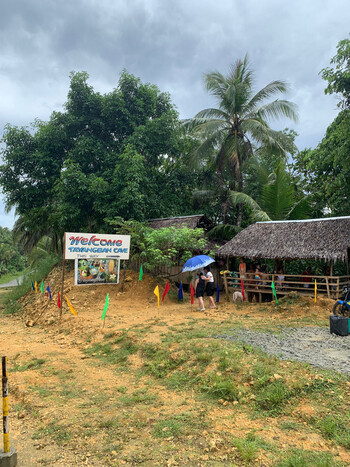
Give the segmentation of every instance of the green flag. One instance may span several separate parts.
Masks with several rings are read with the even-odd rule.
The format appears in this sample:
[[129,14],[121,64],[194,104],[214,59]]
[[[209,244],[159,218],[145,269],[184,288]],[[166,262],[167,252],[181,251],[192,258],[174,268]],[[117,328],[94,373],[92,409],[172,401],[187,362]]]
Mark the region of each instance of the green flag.
[[143,276],[143,272],[142,263],[140,267],[139,277],[139,281],[142,281]]
[[277,296],[275,286],[272,280],[271,285],[271,286],[273,293],[273,294],[275,298],[276,304],[278,304]]
[[42,279],[41,288],[41,292],[44,293],[44,283]]
[[105,318],[106,313],[109,306],[109,294],[108,295],[107,293],[106,300],[103,312],[101,319],[102,320],[106,319]]

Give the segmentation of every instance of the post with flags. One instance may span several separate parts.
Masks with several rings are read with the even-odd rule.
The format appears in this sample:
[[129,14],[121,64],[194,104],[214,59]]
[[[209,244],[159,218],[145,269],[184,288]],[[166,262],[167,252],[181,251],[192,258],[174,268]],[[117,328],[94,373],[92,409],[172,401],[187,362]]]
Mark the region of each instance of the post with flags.
[[216,290],[217,294],[216,292],[216,303],[219,303],[220,291],[219,285],[217,282]]
[[159,302],[160,298],[159,289],[158,285],[157,285],[154,290],[154,294],[155,294],[157,298],[158,310],[158,316],[159,314]]
[[105,325],[105,320],[107,309],[108,311],[109,303],[109,294],[107,293],[105,304],[103,312],[101,319],[103,322],[103,329]]
[[194,292],[195,292],[193,287],[192,282],[190,286],[191,294],[191,310],[192,312],[192,308],[194,303]]
[[316,303],[317,299],[317,283],[315,278],[315,286],[314,290],[315,292],[314,296],[315,294],[314,299],[314,303]]
[[245,296],[244,283],[242,279],[241,280],[241,289],[242,293],[243,301],[245,301]]
[[77,316],[77,313],[71,304],[66,296],[65,297],[66,301],[69,308],[73,315]]
[[162,296],[162,300],[163,302],[165,298],[170,289],[170,285],[168,280],[167,282]]
[[271,282],[271,286],[273,293],[273,294],[275,298],[276,304],[278,304],[278,302],[275,286],[273,281]]
[[183,300],[183,286],[181,281],[180,284],[178,292],[178,300]]

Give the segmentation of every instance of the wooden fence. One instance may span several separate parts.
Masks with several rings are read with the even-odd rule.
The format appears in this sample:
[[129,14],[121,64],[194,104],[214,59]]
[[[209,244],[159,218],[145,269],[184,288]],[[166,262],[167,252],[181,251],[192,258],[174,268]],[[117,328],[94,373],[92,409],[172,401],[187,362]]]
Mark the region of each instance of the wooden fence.
[[[350,276],[313,276],[293,275],[283,274],[283,280],[280,281],[282,274],[265,274],[260,278],[255,278],[255,273],[246,273],[242,278],[245,293],[250,302],[255,296],[255,300],[260,302],[274,299],[271,284],[274,283],[276,290],[277,296],[282,296],[294,291],[301,295],[310,296],[315,296],[315,280],[317,285],[317,295],[327,297],[331,299],[338,299],[341,295],[343,287],[350,282]],[[222,276],[227,297],[235,291],[241,291],[241,279],[238,272],[234,274],[238,277],[232,277],[231,274],[226,273]]]

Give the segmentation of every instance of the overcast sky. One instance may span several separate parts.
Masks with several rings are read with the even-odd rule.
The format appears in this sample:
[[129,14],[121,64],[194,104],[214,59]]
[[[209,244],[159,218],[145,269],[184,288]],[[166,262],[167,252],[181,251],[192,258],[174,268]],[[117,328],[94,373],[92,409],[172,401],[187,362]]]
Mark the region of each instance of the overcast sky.
[[[297,104],[299,111],[299,123],[270,124],[274,129],[281,129],[288,125],[299,133],[297,148],[314,147],[322,140],[326,129],[338,113],[336,97],[324,95],[325,83],[319,75],[320,70],[330,64],[330,60],[336,53],[336,44],[349,35],[350,0],[297,0],[293,2],[281,0],[32,0],[2,1],[0,19],[0,130],[2,135],[5,124],[28,125],[36,119],[48,120],[53,110],[61,110],[67,96],[70,71],[86,71],[95,90],[105,94],[116,87],[122,68],[169,93],[182,118],[191,117],[204,108],[213,106],[214,102],[203,88],[203,73],[214,70],[226,73],[230,65],[247,53],[256,78],[256,90],[276,79],[286,80],[292,87],[287,98]],[[0,226],[13,227],[13,214],[5,214],[0,203]]]

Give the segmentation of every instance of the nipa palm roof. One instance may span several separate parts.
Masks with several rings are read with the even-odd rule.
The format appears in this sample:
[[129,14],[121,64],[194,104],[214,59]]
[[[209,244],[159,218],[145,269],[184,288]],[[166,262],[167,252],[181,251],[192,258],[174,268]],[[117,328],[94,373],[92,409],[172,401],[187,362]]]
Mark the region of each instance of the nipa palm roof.
[[345,261],[348,256],[348,248],[350,248],[350,217],[335,217],[331,218],[314,219],[298,221],[280,221],[258,222],[243,230],[219,249],[217,254],[225,257],[229,256],[251,258],[290,259],[306,259],[341,260]]

